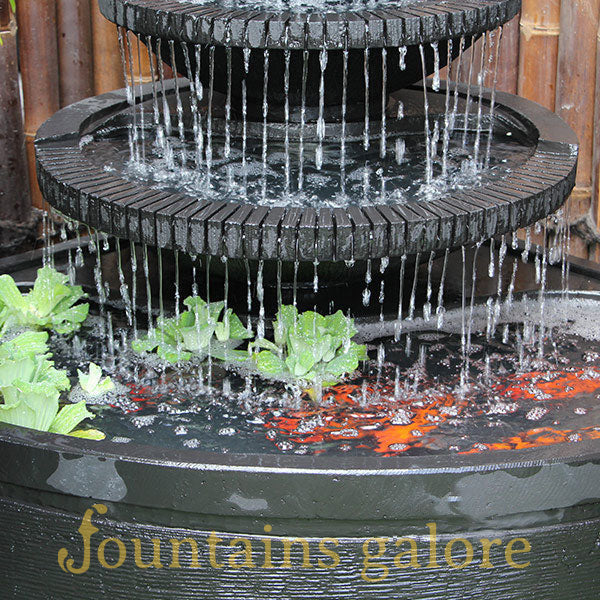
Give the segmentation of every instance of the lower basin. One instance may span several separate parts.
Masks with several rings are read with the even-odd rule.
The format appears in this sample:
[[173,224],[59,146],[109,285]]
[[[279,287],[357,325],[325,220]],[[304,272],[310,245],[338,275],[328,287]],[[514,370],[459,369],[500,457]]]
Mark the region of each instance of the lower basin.
[[[328,599],[355,598],[597,598],[600,586],[597,568],[600,515],[600,450],[597,399],[600,388],[600,343],[595,333],[600,273],[593,264],[573,262],[569,294],[549,290],[545,297],[543,351],[540,358],[536,335],[522,326],[539,316],[539,287],[535,283],[535,261],[519,266],[512,305],[502,304],[497,336],[478,333],[478,322],[487,323],[488,275],[479,278],[473,291],[471,355],[466,393],[457,393],[454,347],[460,345],[461,319],[449,302],[441,329],[419,317],[404,323],[399,341],[395,341],[392,319],[366,316],[359,320],[360,336],[370,345],[369,384],[353,390],[351,380],[318,408],[301,398],[283,403],[284,390],[269,392],[278,400],[269,407],[263,390],[250,384],[244,409],[234,375],[213,371],[210,392],[206,368],[195,398],[183,375],[157,371],[147,381],[153,392],[134,390],[124,401],[102,408],[94,424],[107,432],[107,441],[93,442],[5,426],[0,431],[3,461],[0,471],[0,557],[3,562],[2,597],[63,599],[126,596],[133,598],[304,598],[311,592]],[[56,349],[57,360],[73,361],[73,343]],[[18,281],[30,281],[30,273],[15,263],[11,269]],[[548,269],[549,288],[561,280],[561,266]],[[339,403],[346,402],[344,417],[352,423],[336,423]],[[430,393],[436,386],[448,392],[441,401]],[[87,343],[85,353],[97,352],[102,343]],[[109,304],[103,308],[112,312],[119,340],[117,311]],[[110,368],[110,350],[98,354]],[[381,343],[387,346],[384,358],[376,359]],[[393,423],[391,412],[410,421]],[[119,379],[118,359],[113,360],[114,374]],[[419,384],[419,368],[429,374]],[[309,424],[320,415],[325,425]],[[411,435],[416,426],[423,435]]]

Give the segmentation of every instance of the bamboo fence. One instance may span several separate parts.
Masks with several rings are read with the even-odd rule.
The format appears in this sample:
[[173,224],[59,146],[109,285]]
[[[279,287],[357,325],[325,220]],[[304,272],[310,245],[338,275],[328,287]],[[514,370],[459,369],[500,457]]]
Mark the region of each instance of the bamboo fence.
[[4,80],[0,86],[0,108],[2,115],[0,122],[0,220],[21,223],[28,220],[30,210],[29,189],[21,106],[19,98],[16,23],[14,17],[10,12],[8,0],[0,0],[0,34],[2,41],[0,48],[0,74],[4,74]]
[[[35,134],[40,125],[60,108],[87,97],[107,92],[124,86],[124,78],[115,26],[105,19],[100,13],[97,0],[17,0],[18,41],[23,94],[24,134],[26,144],[32,205],[43,209],[45,205],[36,181],[34,151]],[[150,69],[147,55],[142,55],[142,72],[145,80],[150,81]]]
[[[540,103],[561,115],[576,131],[581,143],[577,186],[568,203],[573,233],[572,252],[580,256],[600,259],[600,235],[597,230],[600,219],[600,0],[523,0],[521,14],[503,28],[497,86],[499,90],[516,93]],[[115,27],[100,15],[96,0],[17,0],[18,40],[24,102],[24,130],[29,161],[31,195],[34,206],[43,207],[43,201],[37,187],[33,157],[33,139],[38,126],[60,107],[93,94],[99,94],[123,86],[123,74]],[[0,13],[5,43],[0,49],[0,64],[7,81],[15,76],[15,49],[14,22],[9,22],[7,10]],[[25,177],[19,177],[22,159],[13,160],[12,187],[7,191],[6,176],[0,182],[0,218],[16,201],[7,199],[11,189],[16,199],[27,195]],[[0,88],[0,109],[10,116],[12,124],[19,124],[19,115],[6,112],[16,93],[14,84]],[[149,80],[149,67],[146,55],[142,53],[142,70],[144,79]],[[18,155],[21,147],[19,133],[15,132],[14,152]],[[0,9],[7,6],[8,0],[0,0]]]

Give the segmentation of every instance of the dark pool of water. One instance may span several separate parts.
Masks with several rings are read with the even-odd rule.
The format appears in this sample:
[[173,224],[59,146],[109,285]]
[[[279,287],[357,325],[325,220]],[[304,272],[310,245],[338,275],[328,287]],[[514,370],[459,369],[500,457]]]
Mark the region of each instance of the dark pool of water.
[[[484,332],[473,332],[467,367],[462,335],[429,328],[401,336],[398,341],[388,337],[368,343],[370,360],[355,374],[340,385],[326,390],[318,403],[300,389],[213,364],[190,364],[176,369],[123,350],[120,332],[116,331],[115,352],[107,352],[106,340],[98,336],[99,326],[84,331],[74,342],[60,342],[56,350],[57,363],[72,370],[91,358],[102,362],[120,388],[98,411],[94,426],[106,432],[108,438],[124,443],[129,441],[167,448],[196,448],[213,452],[380,455],[424,455],[524,448],[559,443],[572,443],[600,437],[600,342],[587,340],[558,326],[545,331],[542,356],[539,344],[539,327],[519,322],[500,326],[489,340]],[[596,302],[589,302],[590,318],[597,309]]]

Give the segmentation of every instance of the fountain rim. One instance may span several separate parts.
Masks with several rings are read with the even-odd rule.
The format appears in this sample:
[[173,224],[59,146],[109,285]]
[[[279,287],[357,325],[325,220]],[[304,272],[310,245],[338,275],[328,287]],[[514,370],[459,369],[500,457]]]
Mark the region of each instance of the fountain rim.
[[42,449],[52,454],[100,456],[113,459],[134,462],[139,465],[154,465],[198,471],[221,471],[282,474],[288,473],[333,474],[356,476],[372,474],[390,476],[413,474],[425,475],[478,473],[510,469],[516,470],[547,466],[558,463],[570,462],[575,463],[600,462],[600,440],[588,440],[513,450],[491,450],[478,453],[468,453],[410,456],[333,456],[255,453],[222,453],[193,449],[169,449],[133,442],[123,443],[106,440],[88,440],[0,423],[0,447],[6,450],[12,446],[26,446],[36,449]]
[[[576,510],[578,506],[600,496],[600,491],[589,471],[600,471],[600,445],[597,440],[512,451],[499,451],[461,456],[381,457],[330,457],[287,455],[218,454],[192,450],[166,450],[137,444],[82,440],[0,424],[0,450],[4,459],[0,488],[34,490],[47,505],[54,506],[57,493],[76,498],[83,512],[94,501],[107,501],[118,505],[125,515],[143,510],[155,524],[173,526],[173,511],[180,516],[175,519],[201,518],[212,527],[223,527],[223,519],[241,518],[305,521],[297,526],[322,535],[323,527],[335,530],[336,521],[424,522],[433,518],[442,523],[450,522],[458,515],[469,517],[469,507],[474,501],[482,512],[472,520],[472,527],[478,529],[487,518],[519,519],[528,512],[535,523],[546,524],[548,510]],[[113,474],[99,485],[93,465],[103,464]],[[527,480],[527,494],[513,493],[511,486]],[[488,507],[490,491],[504,499],[500,510],[497,502]],[[125,493],[117,496],[111,489],[116,482],[124,485]],[[554,490],[569,486],[567,495],[548,493],[550,484]],[[93,481],[96,485],[93,494],[88,490]],[[77,468],[77,477],[73,481],[73,468]]]
[[182,0],[161,1],[151,0],[99,0],[100,10],[107,19],[135,33],[189,43],[275,49],[319,50],[323,48],[334,50],[408,46],[473,35],[496,28],[512,19],[520,10],[522,0],[427,0],[407,6],[341,12],[329,11],[299,12],[221,8],[212,1],[205,6]]
[[[191,196],[158,191],[148,186],[105,171],[82,153],[81,140],[102,120],[129,107],[125,89],[81,101],[61,110],[40,127],[35,141],[38,180],[46,200],[63,214],[108,234],[157,247],[182,251],[189,254],[286,261],[338,261],[409,255],[458,247],[526,226],[552,213],[562,205],[574,185],[577,165],[577,138],[572,130],[559,116],[538,104],[506,93],[496,92],[496,105],[524,125],[538,141],[534,153],[508,176],[472,189],[452,193],[442,199],[430,201],[409,200],[405,204],[352,206],[346,208],[272,207],[223,201],[199,200]],[[152,97],[152,84],[145,84],[140,95],[143,101]],[[166,93],[174,94],[176,82],[172,79],[166,83]],[[485,103],[490,103],[490,90],[482,94]],[[461,85],[458,93],[466,95],[466,86]],[[438,93],[445,94],[445,83]]]

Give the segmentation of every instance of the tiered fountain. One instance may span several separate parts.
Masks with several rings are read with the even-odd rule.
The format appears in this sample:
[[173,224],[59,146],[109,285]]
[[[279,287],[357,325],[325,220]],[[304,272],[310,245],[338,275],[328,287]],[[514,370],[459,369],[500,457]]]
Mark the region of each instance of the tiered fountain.
[[[117,25],[128,88],[83,101],[59,112],[40,129],[37,142],[38,177],[46,200],[66,218],[94,229],[96,262],[90,278],[110,340],[109,350],[95,348],[118,376],[133,368],[115,350],[158,311],[178,310],[187,291],[223,300],[262,334],[282,302],[326,313],[341,309],[354,317],[372,358],[360,373],[318,395],[316,404],[288,386],[212,365],[189,374],[154,376],[138,364],[128,403],[102,413],[109,440],[95,443],[12,428],[0,432],[3,452],[1,528],[10,535],[10,547],[0,546],[12,597],[40,597],[80,599],[127,595],[131,598],[340,598],[597,598],[600,583],[596,570],[600,488],[594,387],[593,352],[579,370],[557,371],[577,353],[571,337],[560,354],[553,327],[564,323],[568,273],[568,228],[558,211],[574,185],[578,141],[564,121],[536,104],[495,90],[503,24],[519,13],[519,0],[238,0],[99,0],[102,13]],[[94,502],[92,539],[91,561],[83,576],[72,575],[82,561],[81,516]],[[509,234],[540,221],[551,243],[537,249]],[[136,566],[131,538],[141,539],[141,561],[152,563],[154,538],[162,540],[162,568]],[[579,296],[568,317],[580,324],[595,300]],[[147,54],[154,81],[146,84],[133,68]],[[118,302],[131,326],[114,342]],[[598,288],[576,272],[570,284],[584,290]],[[79,253],[69,266],[86,279]],[[171,539],[188,539],[174,558]],[[516,294],[537,289],[535,302]],[[546,291],[562,285],[562,293],[546,298]],[[165,62],[179,77],[165,79]]]

